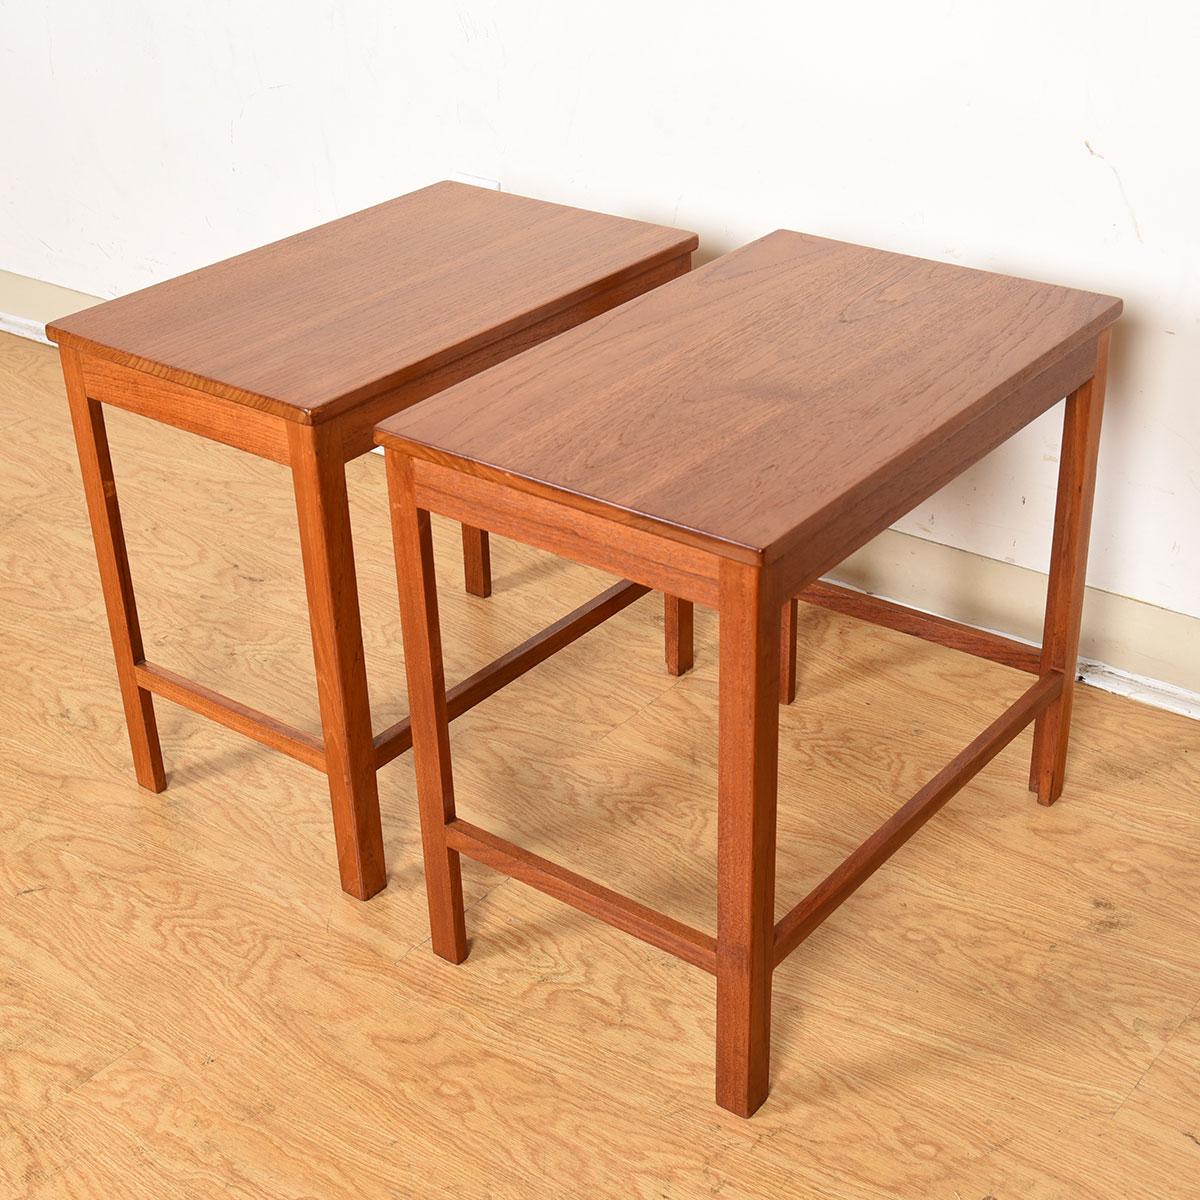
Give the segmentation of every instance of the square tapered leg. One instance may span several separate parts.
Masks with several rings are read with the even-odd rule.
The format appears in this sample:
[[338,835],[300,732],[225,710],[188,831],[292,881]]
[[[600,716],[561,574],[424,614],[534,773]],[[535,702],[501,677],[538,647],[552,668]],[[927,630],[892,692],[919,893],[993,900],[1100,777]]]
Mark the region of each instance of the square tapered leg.
[[717,1033],[716,1090],[719,1105],[741,1116],[750,1116],[765,1100],[769,1086],[771,999],[774,941],[774,897],[778,742],[780,605],[767,586],[768,578],[762,569],[730,561],[720,564],[720,633],[717,932]]
[[433,950],[451,963],[462,963],[467,954],[459,853],[447,846],[446,825],[455,815],[448,718],[430,519],[428,512],[415,507],[411,467],[406,459],[388,456],[388,482],[405,653],[422,844]]
[[1029,785],[1042,805],[1051,805],[1061,796],[1064,780],[1085,587],[1090,525],[1093,503],[1106,376],[1109,334],[1105,331],[1099,339],[1095,375],[1066,399],[1052,551],[1040,673],[1062,672],[1062,692],[1036,721]]
[[62,359],[84,490],[92,531],[136,778],[141,786],[155,793],[164,791],[166,780],[151,692],[138,685],[136,668],[143,658],[143,646],[101,403],[87,397],[78,355],[64,351]]
[[379,809],[374,749],[343,457],[334,445],[323,444],[339,436],[336,424],[319,426],[292,425],[288,430],[323,734],[325,766],[329,781],[339,872],[343,890],[360,899],[368,899],[387,884]]

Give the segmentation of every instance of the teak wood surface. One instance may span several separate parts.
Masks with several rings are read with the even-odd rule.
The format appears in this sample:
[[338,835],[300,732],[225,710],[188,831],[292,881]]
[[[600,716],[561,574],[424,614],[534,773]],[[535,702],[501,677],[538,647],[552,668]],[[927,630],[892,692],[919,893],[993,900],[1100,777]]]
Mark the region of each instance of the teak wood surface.
[[[364,900],[387,883],[375,771],[409,746],[408,724],[398,723],[377,738],[371,726],[344,464],[370,449],[374,422],[687,271],[697,238],[691,233],[451,183],[442,183],[49,324],[47,331],[59,344],[137,777],[144,787],[161,792],[166,782],[152,696],[169,698],[328,774],[341,886]],[[324,735],[319,742],[287,724],[145,659],[101,406],[120,408],[291,467]],[[488,533],[466,523],[462,529],[465,589],[481,598],[491,591]],[[521,657],[526,670],[550,652],[548,644]]]
[[442,182],[51,323],[47,333],[52,339],[289,420],[317,423],[483,347],[695,249],[696,235],[669,228],[450,182]]
[[[0,642],[5,646],[0,733],[0,957],[0,1196],[23,1200],[268,1200],[307,1196],[364,1200],[561,1200],[565,1197],[880,1200],[1176,1200],[1195,1190],[1200,1116],[1200,723],[1080,684],[1076,690],[1067,788],[1053,808],[1023,802],[1033,730],[1027,729],[773,973],[772,1095],[748,1123],[711,1105],[714,976],[465,855],[461,867],[472,956],[458,969],[429,953],[414,775],[408,755],[378,779],[391,887],[364,905],[330,887],[328,792],[321,774],[174,704],[159,704],[159,732],[172,757],[170,792],[151,798],[133,780],[57,353],[0,333],[0,386],[13,435],[0,442]],[[695,609],[696,669],[677,679],[662,671],[663,602],[651,593],[462,718],[452,737],[458,817],[697,930],[714,931],[719,640],[713,612]],[[293,499],[272,464],[118,410],[106,414],[149,656],[320,736]],[[817,605],[801,604],[799,698],[780,710],[777,915],[781,916],[1033,680],[1022,672]],[[492,539],[497,604],[463,593],[456,524],[433,517],[446,679],[452,684],[613,583],[603,573],[507,539]],[[347,465],[369,678],[379,730],[407,712],[382,456],[366,455]]]
[[[771,562],[799,544],[814,540],[852,509],[865,527],[889,510],[895,484],[915,462],[936,473],[941,445],[968,434],[952,465],[960,472],[971,450],[994,448],[984,429],[1035,390],[1044,409],[1091,377],[1095,354],[1086,350],[1122,310],[1117,299],[780,231],[712,262],[673,283],[438,396],[382,427],[382,436],[427,458],[442,453],[464,465],[526,489],[552,490],[556,499],[748,562]],[[1066,359],[1076,376],[1038,389],[1038,380]],[[921,475],[904,485],[920,493]]]
[[[386,449],[411,704],[424,715],[412,729],[434,951],[456,964],[467,954],[458,856],[473,856],[717,974],[716,1095],[721,1107],[749,1117],[769,1091],[772,970],[1030,722],[1037,721],[1032,778],[1041,803],[1053,803],[1062,787],[1110,326],[1121,313],[1120,300],[779,231],[380,425],[376,438]],[[709,953],[706,936],[576,877],[564,885],[562,869],[457,818],[428,510],[609,570],[668,595],[668,664],[689,662],[693,602],[718,609],[721,635],[716,939]],[[1036,673],[1038,679],[781,921],[774,921],[779,704],[796,692],[795,636],[798,594]],[[817,584],[820,574],[1048,408],[1068,394],[1045,643],[1037,665],[1019,644]]]

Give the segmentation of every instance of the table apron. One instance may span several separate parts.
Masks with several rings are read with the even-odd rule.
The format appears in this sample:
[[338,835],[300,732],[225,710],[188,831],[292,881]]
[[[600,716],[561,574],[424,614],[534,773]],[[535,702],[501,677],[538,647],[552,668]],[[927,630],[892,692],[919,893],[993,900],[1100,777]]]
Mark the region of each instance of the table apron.
[[717,607],[719,598],[718,576],[721,557],[670,539],[423,459],[412,458],[416,502],[419,507],[577,561],[686,600]]
[[289,463],[288,426],[293,423],[253,407],[179,384],[142,370],[95,355],[81,355],[81,365],[86,395],[94,401],[127,410],[185,431],[285,465]]

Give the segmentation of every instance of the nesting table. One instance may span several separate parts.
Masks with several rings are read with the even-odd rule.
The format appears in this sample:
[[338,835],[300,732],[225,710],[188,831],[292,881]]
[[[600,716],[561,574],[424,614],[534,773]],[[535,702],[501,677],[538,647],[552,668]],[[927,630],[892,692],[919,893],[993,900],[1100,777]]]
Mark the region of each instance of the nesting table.
[[[372,428],[378,420],[689,270],[695,234],[452,183],[442,183],[49,324],[47,332],[59,345],[138,783],[157,793],[166,785],[152,696],[165,697],[328,774],[341,886],[363,900],[386,884],[375,771],[412,744],[407,719],[373,736],[343,465],[372,448]],[[102,411],[103,404],[122,408],[285,465],[293,480],[317,676],[322,738],[312,736],[145,659]],[[469,525],[463,531],[466,586],[478,596],[491,591],[487,534]],[[460,712],[554,649],[554,640],[537,642],[499,674],[479,680],[456,700]]]
[[[386,451],[433,950],[455,964],[467,956],[459,857],[464,853],[715,974],[717,983],[716,1095],[720,1106],[748,1117],[768,1095],[772,970],[969,779],[1031,722],[1036,722],[1031,783],[1041,803],[1053,803],[1063,784],[1110,326],[1122,307],[1112,298],[779,231],[382,422],[376,438]],[[561,642],[653,589],[718,609],[720,632],[717,914],[716,936],[665,916],[456,817],[429,515],[431,511],[612,572],[624,580],[554,628]],[[794,690],[794,604],[798,596],[848,610],[1032,672],[1033,684],[806,897],[776,922],[775,869],[778,703]],[[1044,642],[1039,650],[821,585],[820,575],[1065,396],[1066,406]],[[677,639],[687,638],[691,610],[681,609],[674,624]]]

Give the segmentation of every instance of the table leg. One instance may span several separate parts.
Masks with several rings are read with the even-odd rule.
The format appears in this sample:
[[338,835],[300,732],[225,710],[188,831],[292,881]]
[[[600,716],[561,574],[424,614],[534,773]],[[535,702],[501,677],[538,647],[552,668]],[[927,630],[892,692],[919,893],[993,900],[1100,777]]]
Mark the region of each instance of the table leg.
[[1061,457],[1040,672],[1062,671],[1064,678],[1061,694],[1036,721],[1029,785],[1042,805],[1050,805],[1059,798],[1063,785],[1078,654],[1089,537],[1106,377],[1109,333],[1100,335],[1095,376],[1066,399]]
[[137,685],[134,670],[144,653],[101,403],[88,399],[77,353],[65,350],[61,354],[87,507],[90,520],[137,782],[157,794],[165,789],[165,774],[151,693]]
[[716,1087],[718,1104],[741,1116],[752,1115],[768,1093],[774,922],[774,893],[780,668],[779,644],[780,604],[762,569],[726,559],[721,565],[720,594],[717,977],[717,1032]]
[[489,535],[487,531],[469,526],[462,525],[462,538],[465,584],[467,593],[483,598],[490,597],[492,590]]
[[781,704],[788,705],[796,700],[797,689],[798,599],[793,598],[784,604],[782,611],[780,645],[780,685],[779,700]]
[[445,826],[455,815],[452,769],[430,514],[416,507],[410,460],[390,451],[386,457],[407,680],[425,876],[434,952],[453,963],[462,963],[467,954],[459,853],[447,846]]
[[665,654],[668,671],[672,675],[679,676],[692,669],[694,662],[694,606],[692,602],[668,595],[664,595]]
[[289,443],[317,681],[318,692],[341,885],[348,894],[366,901],[387,884],[380,818],[371,720],[344,466],[338,429],[332,423],[312,426],[295,424],[289,426]]

